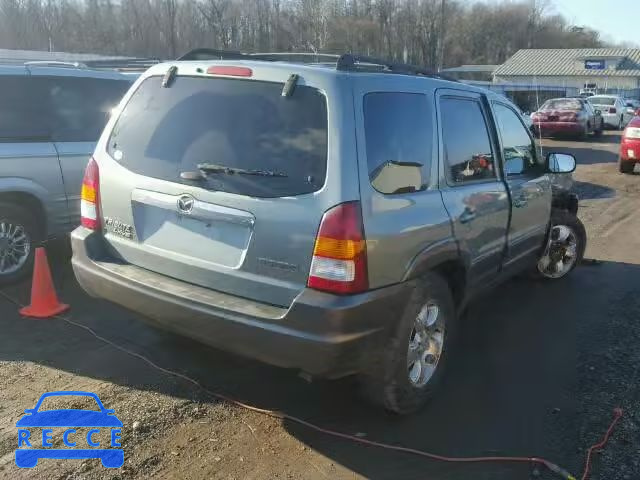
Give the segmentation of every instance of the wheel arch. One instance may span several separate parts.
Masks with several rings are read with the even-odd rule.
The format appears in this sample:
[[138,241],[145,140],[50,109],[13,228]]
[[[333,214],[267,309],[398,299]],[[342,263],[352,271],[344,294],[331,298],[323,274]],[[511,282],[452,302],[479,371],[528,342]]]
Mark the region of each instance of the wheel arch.
[[418,278],[428,272],[435,272],[441,275],[449,285],[456,307],[461,306],[465,300],[467,295],[468,277],[469,263],[468,256],[461,252],[457,240],[450,238],[425,247],[419,254],[415,256],[405,274],[404,281],[406,281]]
[[574,193],[564,190],[560,189],[553,192],[552,210],[562,210],[567,211],[577,216],[579,205],[579,201],[578,196]]
[[37,224],[40,229],[41,238],[46,238],[48,232],[47,213],[43,201],[36,195],[32,192],[29,192],[17,190],[4,190],[0,189],[0,203],[6,203],[16,205],[27,209],[34,214]]

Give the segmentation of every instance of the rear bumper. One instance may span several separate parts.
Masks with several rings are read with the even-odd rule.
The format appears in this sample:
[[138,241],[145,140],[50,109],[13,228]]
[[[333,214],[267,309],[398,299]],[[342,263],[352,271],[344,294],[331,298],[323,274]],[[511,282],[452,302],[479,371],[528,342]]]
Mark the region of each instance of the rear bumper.
[[183,282],[110,258],[101,235],[81,227],[71,234],[73,252],[72,265],[77,279],[84,290],[92,296],[106,299],[138,313],[155,325],[229,352],[253,358],[276,366],[298,369],[313,375],[334,378],[360,371],[371,362],[366,353],[381,348],[392,323],[407,302],[412,288],[409,282],[350,296],[341,296],[305,289],[288,308],[277,307],[225,294]]
[[586,130],[582,124],[574,122],[538,122],[534,124],[534,129],[539,132],[543,134],[553,135],[554,134],[576,134],[584,132]]
[[617,127],[619,123],[621,114],[619,113],[614,114],[606,113],[602,112],[602,116],[604,124],[610,127]]

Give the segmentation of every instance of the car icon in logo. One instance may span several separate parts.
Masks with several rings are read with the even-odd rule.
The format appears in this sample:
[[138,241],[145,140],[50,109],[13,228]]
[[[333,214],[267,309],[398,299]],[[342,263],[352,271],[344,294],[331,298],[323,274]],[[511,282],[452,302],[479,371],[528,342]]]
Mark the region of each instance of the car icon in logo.
[[[38,401],[33,409],[26,409],[24,416],[17,421],[18,433],[18,447],[15,452],[15,461],[17,466],[23,468],[32,468],[36,466],[39,459],[88,459],[93,458],[100,459],[104,467],[111,468],[120,468],[124,462],[124,453],[120,443],[121,431],[123,424],[115,415],[114,410],[105,408],[96,393],[77,391],[57,391],[43,394]],[[80,397],[89,397],[94,399],[100,410],[70,409],[63,409],[39,411],[40,406],[46,398],[59,396]],[[53,428],[65,428],[62,438],[66,448],[54,449],[52,442]],[[106,448],[95,438],[103,430],[110,430],[110,448]],[[42,428],[42,440],[35,435],[34,428]],[[87,445],[92,448],[74,448],[85,440]],[[75,429],[90,428],[84,436]]]
[[177,201],[177,206],[180,213],[189,215],[193,210],[195,202],[194,197],[185,194],[180,196]]

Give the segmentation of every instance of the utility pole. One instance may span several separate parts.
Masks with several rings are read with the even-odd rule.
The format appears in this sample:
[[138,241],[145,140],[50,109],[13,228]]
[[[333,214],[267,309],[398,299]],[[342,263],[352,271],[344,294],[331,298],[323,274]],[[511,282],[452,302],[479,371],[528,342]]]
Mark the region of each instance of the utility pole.
[[446,0],[441,0],[440,24],[439,41],[440,45],[440,49],[438,63],[438,71],[442,70],[444,64],[445,38],[445,4]]

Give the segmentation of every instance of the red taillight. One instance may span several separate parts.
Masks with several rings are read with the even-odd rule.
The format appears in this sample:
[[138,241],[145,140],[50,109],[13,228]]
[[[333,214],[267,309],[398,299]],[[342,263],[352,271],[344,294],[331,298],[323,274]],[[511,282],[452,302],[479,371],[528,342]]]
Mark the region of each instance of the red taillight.
[[615,114],[617,113],[617,109],[613,107],[609,108],[608,112],[611,114]]
[[248,77],[252,77],[252,69],[246,67],[230,66],[212,66],[207,69],[207,73],[210,74],[229,76]]
[[81,224],[85,227],[94,230],[100,230],[99,213],[99,170],[98,165],[95,160],[91,158],[85,170],[81,192]]
[[368,290],[367,253],[363,227],[360,203],[356,201],[340,204],[327,211],[323,216],[316,239],[307,287],[339,294],[352,294]]

